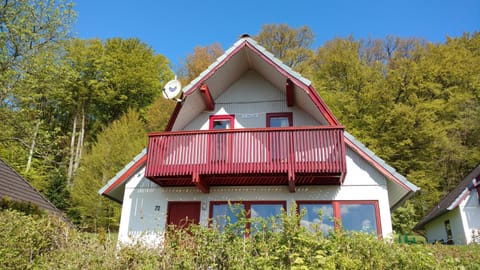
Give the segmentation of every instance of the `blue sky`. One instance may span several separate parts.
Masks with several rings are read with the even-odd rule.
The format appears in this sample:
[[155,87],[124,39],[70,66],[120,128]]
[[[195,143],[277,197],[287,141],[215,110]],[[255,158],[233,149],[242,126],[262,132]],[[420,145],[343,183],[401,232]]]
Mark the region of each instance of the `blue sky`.
[[344,0],[317,1],[311,0],[283,0],[265,1],[257,0],[229,1],[216,1],[210,0],[196,1],[174,0],[165,1],[143,0],[73,0],[78,16],[74,31],[78,38],[98,38],[105,39],[115,37],[129,38],[135,37],[148,44],[158,53],[165,55],[171,62],[175,70],[186,56],[193,52],[194,47],[209,45],[218,42],[227,50],[244,32],[255,36],[264,24],[276,24],[285,23],[292,27],[309,26],[315,34],[315,48],[336,37],[345,37],[352,35],[355,39],[366,38],[384,38],[388,35],[404,37],[420,37],[432,42],[444,42],[446,36],[455,37],[460,36],[465,32],[480,31],[480,0],[392,0],[388,1]]

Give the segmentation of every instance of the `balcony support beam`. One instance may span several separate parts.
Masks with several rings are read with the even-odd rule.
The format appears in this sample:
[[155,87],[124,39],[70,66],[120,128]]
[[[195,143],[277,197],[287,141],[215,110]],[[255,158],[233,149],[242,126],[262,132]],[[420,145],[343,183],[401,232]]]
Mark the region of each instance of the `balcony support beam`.
[[287,106],[290,107],[294,106],[294,86],[293,82],[289,79],[287,79],[286,82],[286,92],[287,102]]
[[201,93],[206,106],[208,111],[213,111],[215,107],[215,103],[211,95],[211,93],[209,89],[207,84],[202,84],[200,87],[200,93]]
[[296,191],[295,178],[295,174],[293,170],[289,170],[288,173],[288,188],[291,193],[295,193]]
[[204,180],[197,171],[192,174],[192,181],[198,189],[204,193],[209,193],[209,187],[207,183],[206,184]]

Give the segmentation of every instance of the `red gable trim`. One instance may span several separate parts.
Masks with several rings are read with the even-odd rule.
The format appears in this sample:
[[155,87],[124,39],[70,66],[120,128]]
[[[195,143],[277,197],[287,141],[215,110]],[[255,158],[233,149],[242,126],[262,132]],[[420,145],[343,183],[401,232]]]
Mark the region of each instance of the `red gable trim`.
[[401,186],[405,189],[409,191],[413,191],[413,190],[400,180],[398,179],[391,173],[380,164],[369,156],[368,154],[358,147],[346,137],[345,138],[345,143],[351,148],[365,160],[385,176],[388,178]]
[[[228,55],[213,69],[199,80],[184,93],[184,99],[186,98],[202,85],[204,82],[206,80],[211,76],[222,66],[244,47],[247,42],[248,41],[245,41],[240,45]],[[177,105],[175,109],[170,118],[166,128],[165,131],[171,131],[182,106],[183,103],[177,103]]]
[[103,195],[107,195],[109,192],[122,183],[129,177],[140,167],[145,164],[147,158],[147,154],[146,154],[143,156],[137,161],[123,174],[112,184],[101,194]]
[[231,52],[218,64],[199,80],[185,92],[185,96],[187,96],[191,94],[196,90],[209,78],[219,69],[227,62],[237,53],[244,47],[247,42],[248,45],[247,41],[245,41],[241,44]]
[[171,131],[175,122],[176,119],[182,107],[182,104],[184,103],[178,102],[175,107],[165,129],[165,131]]
[[310,97],[317,106],[323,115],[329,123],[329,124],[337,126],[340,125],[339,121],[337,120],[333,114],[329,109],[326,104],[323,100],[318,94],[316,90],[312,87],[314,86],[309,86],[309,91],[308,93]]

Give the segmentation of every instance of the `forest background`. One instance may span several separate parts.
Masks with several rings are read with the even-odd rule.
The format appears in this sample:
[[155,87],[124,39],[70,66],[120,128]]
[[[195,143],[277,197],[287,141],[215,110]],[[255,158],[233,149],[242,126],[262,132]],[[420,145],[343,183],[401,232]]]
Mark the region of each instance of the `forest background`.
[[[161,96],[163,85],[177,74],[184,84],[194,78],[225,51],[219,44],[195,47],[178,70],[173,70],[168,58],[153,51],[149,45],[138,39],[79,39],[72,36],[71,28],[76,16],[69,1],[13,1],[1,0],[0,6],[0,157],[20,173],[82,229],[92,231],[118,229],[120,205],[98,195],[97,191],[147,145],[147,132],[163,130],[174,106],[173,102],[164,100]],[[394,230],[407,234],[419,219],[472,169],[480,163],[480,32],[464,33],[462,37],[449,38],[443,43],[433,43],[423,39],[388,36],[383,39],[334,38],[317,48],[313,48],[314,34],[308,26],[296,28],[281,24],[263,25],[253,38],[289,66],[309,79],[341,123],[365,145],[421,189],[414,197],[394,213]]]

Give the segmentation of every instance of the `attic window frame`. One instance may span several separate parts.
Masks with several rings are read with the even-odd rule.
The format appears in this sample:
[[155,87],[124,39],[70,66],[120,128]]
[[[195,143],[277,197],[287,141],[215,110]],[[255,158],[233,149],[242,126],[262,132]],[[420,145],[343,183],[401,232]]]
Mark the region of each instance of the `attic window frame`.
[[284,117],[288,119],[289,125],[288,125],[289,127],[293,126],[293,113],[291,112],[277,112],[275,113],[267,113],[266,116],[266,127],[271,127],[271,122],[269,121],[273,118],[282,118]]

